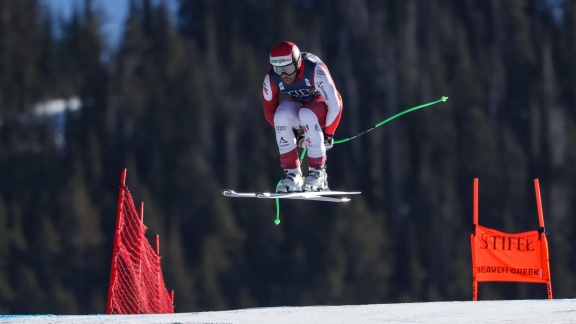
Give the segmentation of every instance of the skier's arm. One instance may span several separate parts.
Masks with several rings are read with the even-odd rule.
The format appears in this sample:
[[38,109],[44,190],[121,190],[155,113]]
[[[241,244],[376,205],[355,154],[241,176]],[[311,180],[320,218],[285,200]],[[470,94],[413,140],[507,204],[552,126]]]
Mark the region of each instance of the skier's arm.
[[269,72],[265,77],[263,85],[262,100],[265,117],[269,124],[274,128],[274,115],[278,106],[279,102],[279,91],[277,87],[272,80]]
[[323,63],[317,63],[314,74],[314,83],[315,87],[323,98],[328,107],[328,110],[326,118],[326,126],[324,130],[327,135],[333,135],[338,127],[340,121],[342,108],[342,100],[340,95],[337,90],[333,80],[328,70],[327,66]]

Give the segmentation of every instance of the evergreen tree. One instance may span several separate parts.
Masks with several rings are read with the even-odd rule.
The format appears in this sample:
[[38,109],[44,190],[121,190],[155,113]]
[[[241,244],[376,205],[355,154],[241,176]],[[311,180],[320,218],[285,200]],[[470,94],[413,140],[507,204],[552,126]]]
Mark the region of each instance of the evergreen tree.
[[[103,13],[97,2],[87,0],[78,5],[70,18],[50,16],[38,0],[0,0],[0,310],[4,313],[100,313],[104,311],[110,267],[118,178],[121,169],[127,166],[132,196],[146,204],[145,220],[150,232],[162,236],[162,268],[168,289],[176,289],[177,312],[271,306],[372,303],[470,299],[470,236],[473,177],[480,180],[480,224],[514,233],[537,227],[532,179],[540,178],[551,253],[551,268],[556,298],[570,298],[574,287],[573,213],[576,140],[574,98],[576,5],[570,1],[561,2],[561,16],[554,15],[548,0],[401,1],[315,1],[299,2],[177,1],[177,15],[172,17],[166,1],[130,0],[120,44],[109,52],[101,32]],[[373,132],[330,150],[328,160],[331,188],[361,190],[363,194],[346,205],[281,201],[281,225],[274,225],[274,201],[233,200],[220,196],[219,188],[229,187],[244,191],[272,190],[281,173],[273,130],[263,118],[260,84],[269,68],[268,51],[277,41],[292,40],[303,50],[317,54],[328,66],[345,103],[336,139],[348,137],[404,109],[448,95],[448,102],[402,117]],[[61,142],[54,137],[62,131],[49,115],[36,113],[36,104],[50,99],[79,97],[81,109],[63,114],[65,137]],[[543,290],[518,284],[485,284],[482,299],[513,298],[543,298]]]

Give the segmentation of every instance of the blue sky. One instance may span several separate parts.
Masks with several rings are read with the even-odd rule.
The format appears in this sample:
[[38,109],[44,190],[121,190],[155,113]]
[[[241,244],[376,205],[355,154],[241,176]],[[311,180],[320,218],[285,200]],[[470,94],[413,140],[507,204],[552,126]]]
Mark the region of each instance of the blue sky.
[[[128,0],[95,0],[94,3],[95,8],[101,8],[104,12],[104,19],[102,29],[109,44],[112,45],[116,44],[121,36],[124,20],[127,14],[129,2]],[[42,0],[42,2],[48,6],[52,13],[53,17],[60,17],[69,18],[73,12],[82,8],[85,0]]]
[[[118,43],[121,36],[125,19],[128,12],[129,0],[93,0],[93,4],[94,8],[103,10],[104,16],[102,30],[109,45],[113,46]],[[84,0],[40,0],[43,4],[47,5],[53,16],[54,17],[60,17],[69,18],[73,12],[83,7]],[[176,7],[176,0],[167,0],[173,12]]]

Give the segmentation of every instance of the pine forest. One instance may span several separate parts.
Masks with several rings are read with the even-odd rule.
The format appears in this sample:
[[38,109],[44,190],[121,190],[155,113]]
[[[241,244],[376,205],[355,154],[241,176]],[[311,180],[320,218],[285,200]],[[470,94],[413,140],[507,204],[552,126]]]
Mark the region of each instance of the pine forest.
[[[129,11],[114,47],[102,27],[108,18],[98,1],[78,0],[71,17],[53,14],[42,0],[0,0],[0,314],[92,314],[105,312],[108,289],[120,174],[127,168],[127,183],[135,199],[144,202],[147,236],[160,234],[162,267],[167,289],[175,291],[175,312],[190,312],[276,306],[344,305],[470,300],[472,287],[470,242],[474,178],[479,178],[479,223],[511,233],[537,229],[538,223],[533,181],[539,178],[550,249],[550,265],[555,298],[576,298],[576,186],[576,1],[548,0],[343,0],[231,1],[189,0],[169,1],[125,0]],[[325,62],[343,98],[344,110],[335,140],[350,137],[406,109],[444,97],[449,100],[409,113],[327,152],[330,189],[363,192],[344,204],[296,200],[280,202],[280,224],[275,225],[276,207],[274,200],[224,198],[219,192],[223,187],[243,191],[273,191],[282,174],[274,130],[265,120],[262,105],[262,82],[269,69],[270,47],[284,39],[296,43],[302,51],[314,53]],[[484,283],[481,292],[481,300],[546,298],[545,286],[513,283]],[[50,113],[47,103],[64,102],[64,112]]]

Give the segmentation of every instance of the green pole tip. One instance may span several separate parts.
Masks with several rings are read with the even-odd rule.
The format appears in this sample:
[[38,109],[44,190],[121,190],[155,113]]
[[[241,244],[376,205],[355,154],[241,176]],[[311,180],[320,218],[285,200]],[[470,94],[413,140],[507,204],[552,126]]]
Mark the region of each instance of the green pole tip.
[[444,102],[449,98],[445,96],[442,96],[442,98],[440,100]]
[[279,225],[280,224],[280,220],[278,219],[277,219],[274,221],[276,225]]

